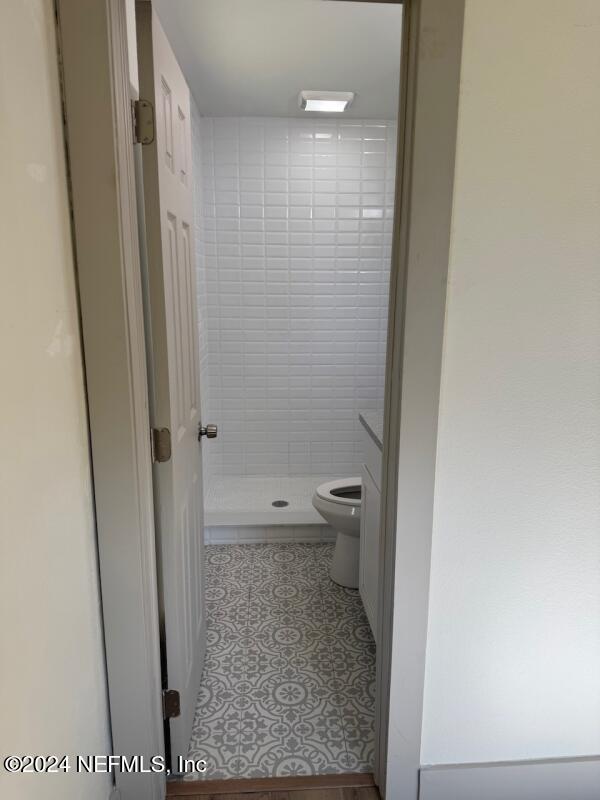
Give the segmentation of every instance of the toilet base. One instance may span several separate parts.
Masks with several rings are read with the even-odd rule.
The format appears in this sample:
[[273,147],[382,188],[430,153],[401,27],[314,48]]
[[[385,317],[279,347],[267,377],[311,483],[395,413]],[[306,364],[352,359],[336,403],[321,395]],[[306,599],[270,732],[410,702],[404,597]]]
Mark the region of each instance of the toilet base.
[[359,547],[360,537],[356,535],[349,535],[338,531],[334,555],[330,570],[330,577],[336,583],[346,588],[358,589],[359,581]]

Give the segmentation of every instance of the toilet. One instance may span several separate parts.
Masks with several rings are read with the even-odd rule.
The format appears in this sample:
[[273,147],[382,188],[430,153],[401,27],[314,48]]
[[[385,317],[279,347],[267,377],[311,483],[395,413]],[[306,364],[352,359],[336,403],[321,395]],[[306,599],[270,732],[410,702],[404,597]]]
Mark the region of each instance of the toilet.
[[361,500],[362,485],[360,476],[351,478],[339,479],[321,484],[316,490],[312,501],[314,507],[321,515],[337,532],[337,537],[334,555],[330,571],[330,577],[335,583],[348,588],[357,588],[359,581],[359,547]]

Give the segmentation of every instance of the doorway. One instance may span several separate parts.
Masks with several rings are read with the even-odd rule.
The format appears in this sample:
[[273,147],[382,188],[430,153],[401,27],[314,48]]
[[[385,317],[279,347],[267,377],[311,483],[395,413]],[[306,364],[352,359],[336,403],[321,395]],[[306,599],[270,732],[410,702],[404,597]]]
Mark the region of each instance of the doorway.
[[[260,0],[236,7],[240,29],[251,44],[232,65],[230,14],[221,2],[137,4],[137,43],[141,95],[156,107],[155,139],[143,149],[147,294],[147,339],[152,342],[150,389],[152,427],[171,432],[171,458],[154,466],[167,688],[180,691],[180,714],[168,723],[172,763],[183,757],[206,762],[205,780],[373,772],[375,756],[376,643],[386,343],[395,185],[401,18],[400,4],[317,4],[303,0],[282,7]],[[351,102],[343,113],[312,111],[304,103],[306,81],[340,91],[344,80]],[[246,75],[254,90],[242,98],[232,74]],[[307,76],[304,42],[313,31],[312,74]],[[195,436],[198,427],[208,433],[210,422],[219,437]],[[201,446],[203,478],[196,465]],[[180,457],[185,441],[191,455]]]
[[[130,100],[138,96],[127,70],[124,7],[118,0],[99,5],[92,1],[59,0],[59,14],[73,202],[88,387],[110,706],[114,752],[154,756],[163,752],[156,588],[155,540],[151,504],[152,489],[140,276],[134,184]],[[400,585],[401,611],[392,629],[392,608],[397,547],[396,526],[399,467],[405,488],[411,483],[399,459],[400,399],[409,378],[428,381],[427,403],[409,407],[403,430],[426,432],[428,445],[435,430],[436,388],[443,317],[443,282],[446,269],[461,30],[461,3],[405,3],[401,79],[402,125],[399,130],[400,206],[396,206],[389,341],[393,343],[387,359],[382,488],[382,540],[376,634],[378,638],[375,781],[384,789],[388,762],[388,713],[394,718],[392,734],[402,733],[401,759],[392,761],[394,791],[401,787],[416,797],[419,766],[420,721],[427,600],[429,486],[433,476],[431,458],[419,461],[419,493],[405,494],[403,512],[414,520],[398,546],[402,552],[401,574],[422,576],[411,604],[403,601],[414,581]],[[436,346],[424,353],[417,363],[403,361],[407,294],[414,310],[427,310],[429,338]],[[164,797],[164,774],[118,775],[115,783],[124,798]],[[424,215],[427,225],[409,224],[413,173],[426,179],[421,188],[432,212]],[[424,271],[426,295],[406,283],[406,273],[416,253],[429,253]],[[406,667],[402,684],[389,698],[392,634],[396,644],[401,633],[403,648],[394,648],[394,662]],[[449,33],[444,50],[429,49],[429,31],[439,29]],[[83,66],[93,64],[97,92],[91,94]],[[439,145],[414,151],[414,128],[425,141]],[[420,59],[420,95],[416,91],[416,61],[430,51],[436,57]],[[438,85],[449,86],[446,102],[439,104]],[[409,343],[419,327],[413,316],[408,327]],[[439,236],[431,239],[430,227],[437,219]],[[405,605],[411,608],[412,620],[404,620]],[[107,174],[117,175],[117,183],[104,180]],[[98,103],[105,111],[98,120]]]

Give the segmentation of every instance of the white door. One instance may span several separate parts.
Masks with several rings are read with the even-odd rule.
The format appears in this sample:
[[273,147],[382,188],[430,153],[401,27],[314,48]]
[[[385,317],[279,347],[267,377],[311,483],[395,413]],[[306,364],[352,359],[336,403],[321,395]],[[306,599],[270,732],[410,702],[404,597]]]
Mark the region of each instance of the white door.
[[198,432],[200,419],[198,345],[193,237],[193,212],[189,89],[150,2],[137,3],[138,51],[140,74],[140,97],[153,102],[155,110],[155,143],[143,146],[143,171],[147,252],[148,320],[150,347],[151,418],[153,428],[168,428],[171,435],[171,458],[154,466],[163,633],[168,687],[180,692],[181,714],[170,721],[171,757],[186,756],[205,651],[206,629],[203,593],[203,516],[201,454]]

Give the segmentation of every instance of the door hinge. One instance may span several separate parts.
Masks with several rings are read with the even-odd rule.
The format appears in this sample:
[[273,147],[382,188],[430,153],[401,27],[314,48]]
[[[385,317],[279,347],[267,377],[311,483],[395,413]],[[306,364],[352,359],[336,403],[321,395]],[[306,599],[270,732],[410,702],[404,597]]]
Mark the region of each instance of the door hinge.
[[163,717],[165,720],[180,716],[180,696],[177,690],[170,689],[162,690],[162,697]]
[[171,457],[171,435],[168,428],[151,428],[151,440],[152,460],[159,463],[169,461]]
[[134,144],[148,145],[154,141],[155,133],[155,122],[154,109],[152,103],[147,100],[139,99],[131,102],[133,129]]

